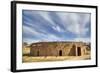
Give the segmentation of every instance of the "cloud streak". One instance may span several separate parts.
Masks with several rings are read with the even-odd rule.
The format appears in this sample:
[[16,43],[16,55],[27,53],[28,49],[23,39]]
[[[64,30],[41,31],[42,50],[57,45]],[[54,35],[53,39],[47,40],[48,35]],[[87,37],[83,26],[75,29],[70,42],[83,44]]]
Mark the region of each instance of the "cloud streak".
[[74,41],[76,39],[81,38],[80,41],[87,41],[84,39],[89,39],[92,37],[90,36],[91,28],[90,30],[91,25],[90,20],[91,16],[90,18],[91,15],[88,13],[78,13],[66,12],[46,11],[41,11],[27,10],[23,10],[22,14],[23,16],[22,15],[23,19],[22,17],[23,23],[23,40],[24,42],[28,42],[31,43],[29,42],[44,41],[65,41],[72,40]]

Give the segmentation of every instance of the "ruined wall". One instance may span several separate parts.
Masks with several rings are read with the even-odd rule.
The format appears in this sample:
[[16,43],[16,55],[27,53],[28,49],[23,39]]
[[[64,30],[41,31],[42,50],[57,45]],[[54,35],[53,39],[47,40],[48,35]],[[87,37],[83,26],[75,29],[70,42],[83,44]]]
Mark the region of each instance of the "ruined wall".
[[60,43],[62,42],[48,42],[50,43],[46,42],[41,42],[43,43],[35,43],[31,45],[30,54],[32,56],[81,56],[85,54],[86,52],[86,46],[84,46],[85,44],[84,43],[76,42],[72,43],[72,42],[65,43],[67,42]]

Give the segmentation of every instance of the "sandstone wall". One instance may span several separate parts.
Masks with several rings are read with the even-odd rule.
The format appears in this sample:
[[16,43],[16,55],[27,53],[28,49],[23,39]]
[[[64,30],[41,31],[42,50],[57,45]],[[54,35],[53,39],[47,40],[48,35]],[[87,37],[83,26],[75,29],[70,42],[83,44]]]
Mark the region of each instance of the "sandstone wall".
[[30,50],[30,55],[33,56],[80,56],[85,55],[86,51],[86,47],[84,43],[76,42],[72,43],[74,42],[68,42],[70,43],[66,42],[61,43],[63,42],[48,42],[50,43],[46,42],[42,42],[40,43],[35,43],[31,45]]

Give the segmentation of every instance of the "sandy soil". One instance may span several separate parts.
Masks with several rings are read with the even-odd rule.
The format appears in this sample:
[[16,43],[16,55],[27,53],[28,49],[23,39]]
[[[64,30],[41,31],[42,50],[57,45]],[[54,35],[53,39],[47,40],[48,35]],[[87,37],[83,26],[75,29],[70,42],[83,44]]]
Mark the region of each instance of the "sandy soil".
[[87,60],[91,59],[90,56],[91,55],[86,55],[82,56],[56,56],[58,57],[54,56],[49,56],[45,57],[45,56],[38,57],[24,56],[22,58],[23,63],[32,62],[39,62],[52,61],[59,61],[72,60]]

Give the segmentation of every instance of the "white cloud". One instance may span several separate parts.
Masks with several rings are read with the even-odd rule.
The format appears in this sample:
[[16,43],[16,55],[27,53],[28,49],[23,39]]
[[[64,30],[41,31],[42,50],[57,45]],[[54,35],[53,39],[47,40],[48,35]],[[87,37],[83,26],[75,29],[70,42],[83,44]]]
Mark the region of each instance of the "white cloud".
[[64,32],[63,28],[62,30],[57,24],[57,26],[53,26],[52,28],[57,31],[60,32]]
[[[77,35],[77,38],[74,39],[73,37],[72,40],[77,41],[83,41],[87,42],[91,40],[88,38],[82,38],[85,34],[86,36],[87,31],[89,31],[89,28],[85,27],[89,24],[87,24],[90,20],[90,16],[89,14],[77,13],[66,13],[68,12],[64,13],[66,12],[61,13],[61,12],[56,13],[57,15],[58,17],[59,15],[60,20],[57,20],[61,22],[61,26],[64,26],[65,29],[64,29],[59,26],[60,24],[59,25],[54,22],[54,19],[53,21],[49,13],[50,12],[44,12],[46,11],[42,12],[41,11],[33,12],[35,11],[31,12],[30,11],[26,12],[27,14],[34,15],[39,15],[48,22],[51,24],[45,24],[43,25],[48,25],[52,27],[55,31],[60,32],[69,32],[73,33]],[[25,22],[26,24],[31,26],[33,28],[31,28],[27,26],[23,26],[24,32],[26,33],[30,33],[36,36],[38,36],[38,35],[42,37],[38,39],[33,39],[27,38],[24,40],[31,42],[33,42],[44,41],[42,40],[47,41],[58,41],[62,40],[63,37],[58,37],[57,34],[52,33],[51,35],[48,31],[44,31],[46,30],[42,28],[44,26],[39,26],[39,24],[38,26],[39,22],[34,22],[34,24],[32,24],[32,19],[31,21],[28,17],[27,20],[30,22]],[[68,35],[69,37],[71,36],[69,35]],[[40,29],[37,29],[38,28]],[[47,34],[44,34],[45,33]]]
[[45,35],[44,36],[40,41],[42,41],[43,43],[43,41],[47,42],[54,41],[60,41],[62,39],[54,34],[47,34]]
[[[89,24],[87,24],[90,20],[90,14],[86,13],[75,13],[67,12],[69,13],[65,12],[62,12],[64,13],[60,12],[55,13],[58,15],[61,20],[59,21],[62,21],[63,26],[67,29],[65,30],[73,33],[79,36],[84,36],[87,32],[87,31],[90,29],[85,27]],[[44,12],[38,11],[36,12],[32,11],[30,12],[28,11],[25,13],[29,14],[34,15],[38,14],[39,15],[44,19],[48,21],[50,24],[51,22],[51,27],[55,30],[59,32],[62,31],[63,31],[60,26],[55,23],[51,18],[49,12],[43,11]]]
[[40,34],[38,32],[33,29],[29,27],[24,25],[23,28],[23,32],[33,34],[33,35],[36,34],[34,35]]
[[50,17],[49,12],[44,12],[46,11],[42,12],[37,12],[38,14],[50,23],[51,23],[52,26],[55,26],[56,25],[52,19]]
[[[63,32],[64,30],[53,21],[50,16],[49,12],[44,12],[46,11],[41,12],[39,10],[36,14],[40,15],[41,17],[50,23],[49,26],[51,26],[53,29],[59,32]],[[47,23],[46,25],[48,25]],[[34,12],[33,13],[34,15]],[[58,19],[58,21],[59,21],[59,20]],[[50,25],[50,24],[51,24],[52,25]]]
[[27,42],[29,44],[39,42],[41,41],[39,40],[29,38],[23,38],[23,42]]
[[[26,23],[27,25],[30,25],[32,28],[31,28],[32,31],[36,31],[37,32],[37,30],[41,32],[38,32],[40,34],[40,33],[43,34],[43,33],[47,33],[44,29],[41,29],[41,26],[38,26],[39,23],[38,22],[35,22],[35,24],[34,23],[33,24],[31,22],[26,22],[25,20],[24,23]],[[27,28],[28,26],[26,26]],[[40,28],[40,29],[39,29]]]
[[91,42],[91,39],[89,38],[75,38],[74,41],[78,41],[79,43],[79,41],[86,42]]
[[87,31],[90,29],[85,27],[89,24],[87,24],[90,20],[90,15],[88,14],[83,13],[85,14],[82,13],[57,13],[57,14],[61,19],[63,24],[67,31],[71,32],[79,36],[84,36],[87,32]]

